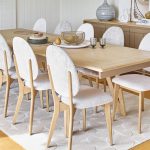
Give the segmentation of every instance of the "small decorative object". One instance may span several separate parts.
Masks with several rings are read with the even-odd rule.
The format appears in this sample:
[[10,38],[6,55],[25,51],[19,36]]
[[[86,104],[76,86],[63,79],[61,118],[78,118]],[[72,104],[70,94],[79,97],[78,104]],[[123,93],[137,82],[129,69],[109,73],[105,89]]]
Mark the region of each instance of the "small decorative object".
[[61,40],[58,36],[55,40],[55,44],[58,45],[62,44],[61,43]]
[[45,37],[47,36],[40,32],[35,32],[35,33],[30,35],[27,39],[27,41],[31,44],[44,44],[48,43],[48,37]]
[[92,38],[94,37],[90,38],[90,44],[93,49],[94,49],[97,43],[97,38]]
[[96,11],[96,15],[98,19],[104,21],[102,20],[107,21],[114,19],[115,17],[115,11],[114,7],[108,4],[107,1],[108,0],[104,0],[104,2]]
[[122,22],[127,23],[129,20],[129,14],[127,9],[125,9],[121,12],[120,13],[118,19],[121,23]]
[[150,19],[150,11],[148,11],[145,15],[146,20],[147,19]]
[[99,41],[100,46],[103,48],[105,47],[106,43],[106,39],[104,38],[100,38]]
[[62,35],[62,38],[66,44],[77,45],[82,43],[83,41],[84,43],[85,37],[85,33],[84,32],[76,31],[64,31],[66,32],[62,32],[61,37]]

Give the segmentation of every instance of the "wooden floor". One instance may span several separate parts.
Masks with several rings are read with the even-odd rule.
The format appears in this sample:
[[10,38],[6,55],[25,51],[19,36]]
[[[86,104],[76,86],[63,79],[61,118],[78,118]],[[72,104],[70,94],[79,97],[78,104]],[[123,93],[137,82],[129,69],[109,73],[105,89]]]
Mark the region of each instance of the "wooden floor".
[[10,138],[4,133],[1,131],[0,132],[0,150],[26,150],[23,148],[18,144]]
[[131,150],[150,150],[150,140],[149,140],[145,142],[136,146],[135,147],[130,149]]

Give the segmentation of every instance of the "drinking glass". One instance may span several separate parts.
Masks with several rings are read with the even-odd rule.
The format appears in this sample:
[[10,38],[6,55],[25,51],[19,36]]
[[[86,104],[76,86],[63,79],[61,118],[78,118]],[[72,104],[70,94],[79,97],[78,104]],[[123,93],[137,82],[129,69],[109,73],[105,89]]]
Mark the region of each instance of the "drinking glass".
[[105,47],[106,43],[106,39],[104,38],[100,38],[99,41],[100,46],[103,48]]
[[92,37],[91,39],[90,37],[90,44],[93,49],[94,49],[97,44],[97,39]]

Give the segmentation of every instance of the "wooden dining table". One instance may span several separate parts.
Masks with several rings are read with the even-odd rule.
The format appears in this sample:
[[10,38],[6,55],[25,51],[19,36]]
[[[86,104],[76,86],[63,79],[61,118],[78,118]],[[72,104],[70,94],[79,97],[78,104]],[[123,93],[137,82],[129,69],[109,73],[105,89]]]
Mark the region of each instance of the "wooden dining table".
[[[90,46],[85,48],[73,49],[64,49],[68,54],[76,66],[86,68],[95,71],[99,73],[99,79],[106,78],[110,91],[113,95],[114,90],[112,80],[111,82],[112,77],[122,74],[141,69],[146,67],[150,67],[150,52],[148,51],[144,51],[132,48],[119,46],[111,45],[106,45],[104,49],[99,46],[99,44],[97,44],[96,48],[93,50]],[[0,32],[5,38],[9,46],[12,48],[12,43],[13,37],[18,36],[23,38],[27,40],[27,39],[30,35],[34,33],[33,31],[24,29],[13,29],[9,30],[0,30]],[[55,38],[59,36],[59,35],[50,34],[46,34],[48,38],[49,43],[48,44],[44,44],[38,45],[30,44],[35,54],[38,56],[46,57],[46,49],[49,44],[55,40]],[[150,98],[150,92],[146,92],[145,95],[146,97]],[[121,109],[122,110],[122,114],[125,115],[125,110]]]

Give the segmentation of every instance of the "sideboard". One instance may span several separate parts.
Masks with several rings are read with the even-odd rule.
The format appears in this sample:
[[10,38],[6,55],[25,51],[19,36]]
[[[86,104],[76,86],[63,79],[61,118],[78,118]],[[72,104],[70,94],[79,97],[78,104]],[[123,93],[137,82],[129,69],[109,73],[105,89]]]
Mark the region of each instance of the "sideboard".
[[142,39],[146,34],[150,32],[150,26],[139,25],[135,25],[137,24],[133,22],[123,23],[122,23],[116,20],[110,21],[100,21],[96,19],[86,19],[85,18],[84,23],[89,23],[93,25],[95,33],[95,37],[98,38],[102,37],[103,34],[109,27],[114,26],[118,26],[122,28],[125,36],[125,46],[134,48],[138,48],[140,43]]

